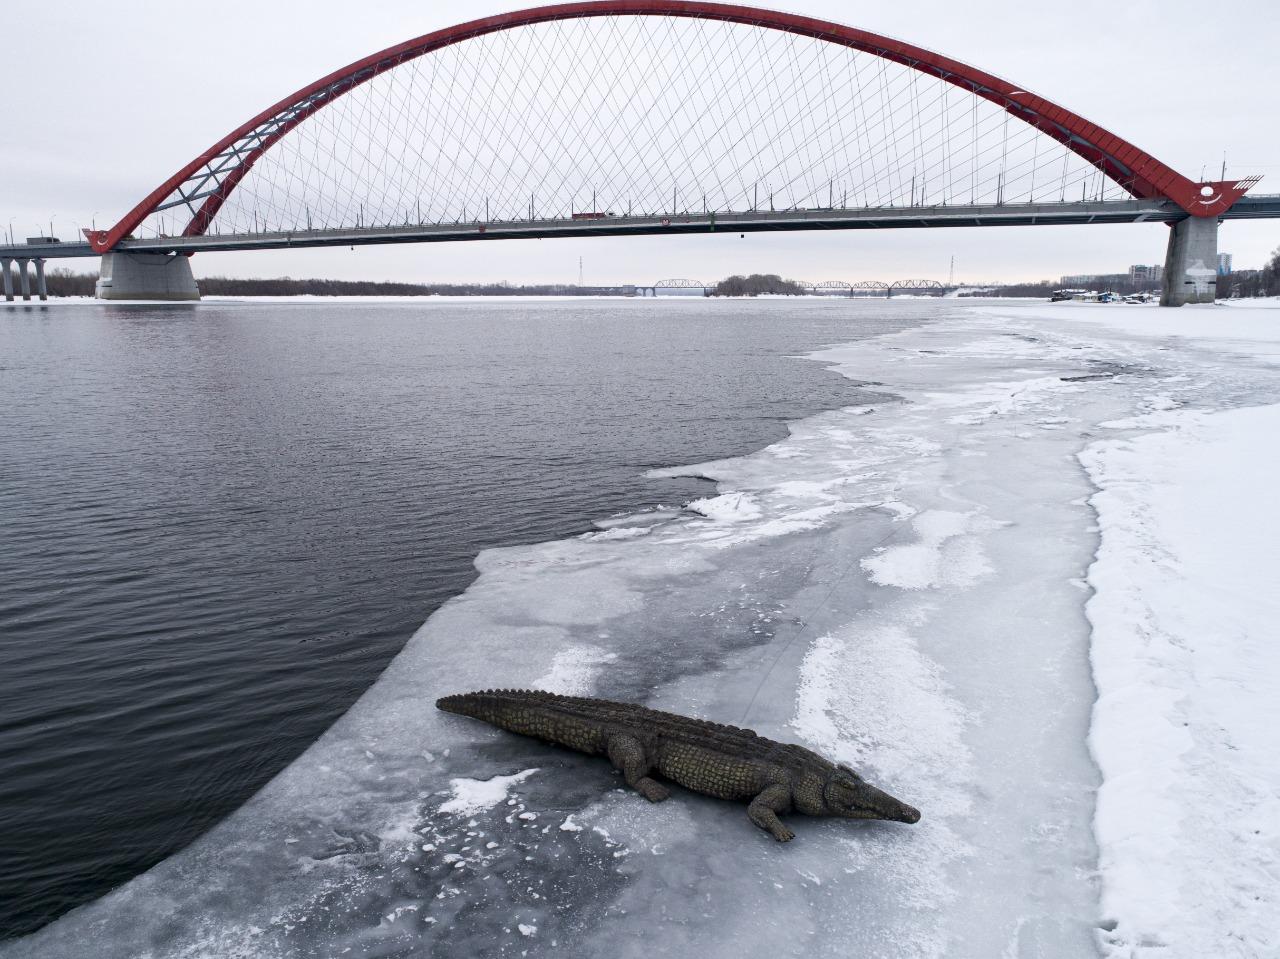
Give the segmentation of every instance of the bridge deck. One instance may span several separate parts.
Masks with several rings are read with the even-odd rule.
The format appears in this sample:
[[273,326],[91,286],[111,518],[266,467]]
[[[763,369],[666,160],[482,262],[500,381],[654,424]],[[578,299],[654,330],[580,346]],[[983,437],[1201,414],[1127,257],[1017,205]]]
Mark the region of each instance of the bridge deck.
[[[555,219],[406,225],[344,229],[270,232],[122,240],[116,250],[141,253],[179,253],[500,239],[818,230],[916,228],[1152,222],[1175,222],[1187,215],[1172,203],[1146,200],[1058,203],[842,209],[822,209],[618,216],[589,220]],[[62,258],[98,256],[86,242],[0,246],[0,258]],[[1245,196],[1222,219],[1280,217],[1280,195]]]

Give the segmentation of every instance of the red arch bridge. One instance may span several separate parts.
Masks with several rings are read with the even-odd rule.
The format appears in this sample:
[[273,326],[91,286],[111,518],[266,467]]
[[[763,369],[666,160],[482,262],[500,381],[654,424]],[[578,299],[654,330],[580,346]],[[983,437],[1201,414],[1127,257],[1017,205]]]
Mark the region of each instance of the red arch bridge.
[[1218,221],[1228,217],[1280,216],[1280,196],[1245,197],[1258,179],[1194,182],[1118,136],[1011,82],[928,50],[847,26],[798,15],[696,0],[585,0],[507,13],[454,26],[385,49],[311,83],[237,127],[158,186],[110,229],[86,231],[85,242],[61,243],[45,238],[0,248],[6,296],[14,296],[14,264],[23,293],[30,296],[29,263],[42,293],[45,258],[102,256],[98,294],[106,298],[198,298],[188,256],[212,251],[465,240],[726,232],[1162,221],[1172,226],[1166,265],[1166,304],[1213,299]]

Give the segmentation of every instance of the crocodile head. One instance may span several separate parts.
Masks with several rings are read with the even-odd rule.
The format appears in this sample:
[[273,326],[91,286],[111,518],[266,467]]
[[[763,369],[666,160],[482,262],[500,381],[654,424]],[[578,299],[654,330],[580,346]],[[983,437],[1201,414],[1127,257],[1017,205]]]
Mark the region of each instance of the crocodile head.
[[827,780],[824,790],[824,800],[829,814],[845,818],[888,820],[907,823],[916,823],[921,817],[917,809],[898,800],[868,783],[846,766],[838,766],[834,774]]

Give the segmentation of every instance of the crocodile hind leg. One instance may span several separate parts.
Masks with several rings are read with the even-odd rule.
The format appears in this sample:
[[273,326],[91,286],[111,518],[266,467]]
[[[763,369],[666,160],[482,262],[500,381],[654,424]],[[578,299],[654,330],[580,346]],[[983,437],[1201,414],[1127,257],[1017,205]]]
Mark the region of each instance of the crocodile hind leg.
[[789,810],[791,806],[791,790],[787,784],[775,784],[766,788],[752,800],[748,807],[748,816],[755,825],[767,831],[779,842],[787,842],[795,837],[795,833],[779,820],[777,813]]
[[633,736],[616,735],[610,738],[607,751],[608,757],[615,767],[622,772],[627,785],[634,789],[651,802],[660,802],[669,797],[669,789],[648,776],[651,766],[641,742]]

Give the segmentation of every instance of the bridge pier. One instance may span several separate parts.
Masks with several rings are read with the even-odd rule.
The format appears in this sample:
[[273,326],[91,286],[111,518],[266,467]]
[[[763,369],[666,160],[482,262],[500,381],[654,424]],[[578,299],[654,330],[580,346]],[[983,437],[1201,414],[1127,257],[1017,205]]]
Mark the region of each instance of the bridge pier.
[[11,269],[14,261],[8,258],[0,259],[0,271],[3,275],[3,288],[6,301],[12,302],[14,298],[14,284]]
[[1160,306],[1178,307],[1188,303],[1213,303],[1216,298],[1218,218],[1190,216],[1172,224],[1163,277],[1163,289]]
[[31,301],[31,287],[28,269],[29,260],[23,259],[17,260],[19,271],[19,282],[21,294],[24,301]]
[[189,256],[179,254],[154,254],[111,252],[103,255],[95,293],[98,299],[116,300],[196,301],[200,299],[200,292],[191,269]]

